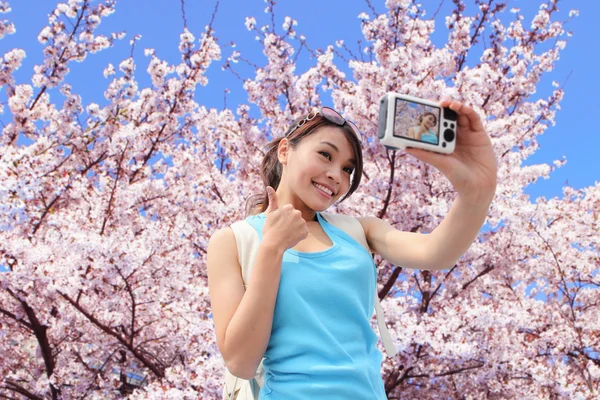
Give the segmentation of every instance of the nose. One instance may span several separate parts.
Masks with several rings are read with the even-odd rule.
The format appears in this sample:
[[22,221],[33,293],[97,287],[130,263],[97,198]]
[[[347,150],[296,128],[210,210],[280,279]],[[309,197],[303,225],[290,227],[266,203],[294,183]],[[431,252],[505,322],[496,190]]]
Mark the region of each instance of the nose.
[[326,173],[327,177],[327,178],[331,180],[337,184],[340,184],[341,180],[341,172],[339,168],[335,167],[332,166],[332,167],[328,169]]

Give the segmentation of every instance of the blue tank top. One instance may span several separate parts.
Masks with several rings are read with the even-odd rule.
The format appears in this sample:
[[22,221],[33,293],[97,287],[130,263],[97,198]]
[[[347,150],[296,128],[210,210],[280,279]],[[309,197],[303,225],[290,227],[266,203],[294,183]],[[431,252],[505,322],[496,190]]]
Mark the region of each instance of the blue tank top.
[[421,137],[421,141],[428,142],[428,143],[437,144],[438,142],[438,138],[434,131],[432,129],[428,128],[428,132],[424,133]]
[[[309,400],[355,399],[386,400],[381,371],[382,354],[377,347],[378,338],[370,323],[373,314],[376,285],[376,269],[371,255],[349,235],[329,223],[317,212],[318,221],[333,243],[331,247],[323,251],[309,253],[288,249],[283,256],[281,276],[274,312],[271,336],[264,356],[265,382],[259,396],[260,400]],[[267,216],[262,213],[246,219],[257,231],[262,241],[262,229]]]

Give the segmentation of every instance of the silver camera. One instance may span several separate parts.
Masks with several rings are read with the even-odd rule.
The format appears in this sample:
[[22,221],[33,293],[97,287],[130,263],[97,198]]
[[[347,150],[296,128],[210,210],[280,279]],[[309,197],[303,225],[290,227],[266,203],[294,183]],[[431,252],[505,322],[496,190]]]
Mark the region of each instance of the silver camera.
[[388,93],[381,98],[380,105],[378,127],[378,136],[381,143],[385,146],[392,149],[403,149],[407,147],[418,148],[448,154],[454,151],[456,141],[457,125],[457,113],[449,108],[443,108],[435,102],[410,96],[393,93]]

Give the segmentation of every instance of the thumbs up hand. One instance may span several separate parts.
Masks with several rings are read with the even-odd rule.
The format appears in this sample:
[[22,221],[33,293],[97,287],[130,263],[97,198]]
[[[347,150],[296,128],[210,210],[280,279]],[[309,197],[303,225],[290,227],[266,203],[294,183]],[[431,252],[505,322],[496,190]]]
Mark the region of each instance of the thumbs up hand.
[[269,215],[272,212],[276,211],[278,208],[278,199],[277,195],[275,191],[271,186],[267,186],[266,190],[267,192],[269,203],[267,208],[265,212],[265,214]]
[[263,229],[263,241],[270,243],[284,251],[293,247],[308,236],[309,231],[306,222],[302,217],[301,211],[297,210],[290,204],[286,204],[280,207],[277,195],[275,190],[269,186],[266,188],[269,201],[269,205],[265,211],[266,219]]

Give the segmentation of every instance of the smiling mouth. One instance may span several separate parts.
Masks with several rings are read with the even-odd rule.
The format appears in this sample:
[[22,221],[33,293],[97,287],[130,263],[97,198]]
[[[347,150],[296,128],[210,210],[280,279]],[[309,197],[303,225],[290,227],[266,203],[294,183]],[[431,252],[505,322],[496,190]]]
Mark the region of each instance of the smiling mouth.
[[319,192],[320,193],[326,197],[331,198],[333,194],[330,190],[323,186],[314,182],[313,181],[313,185]]

